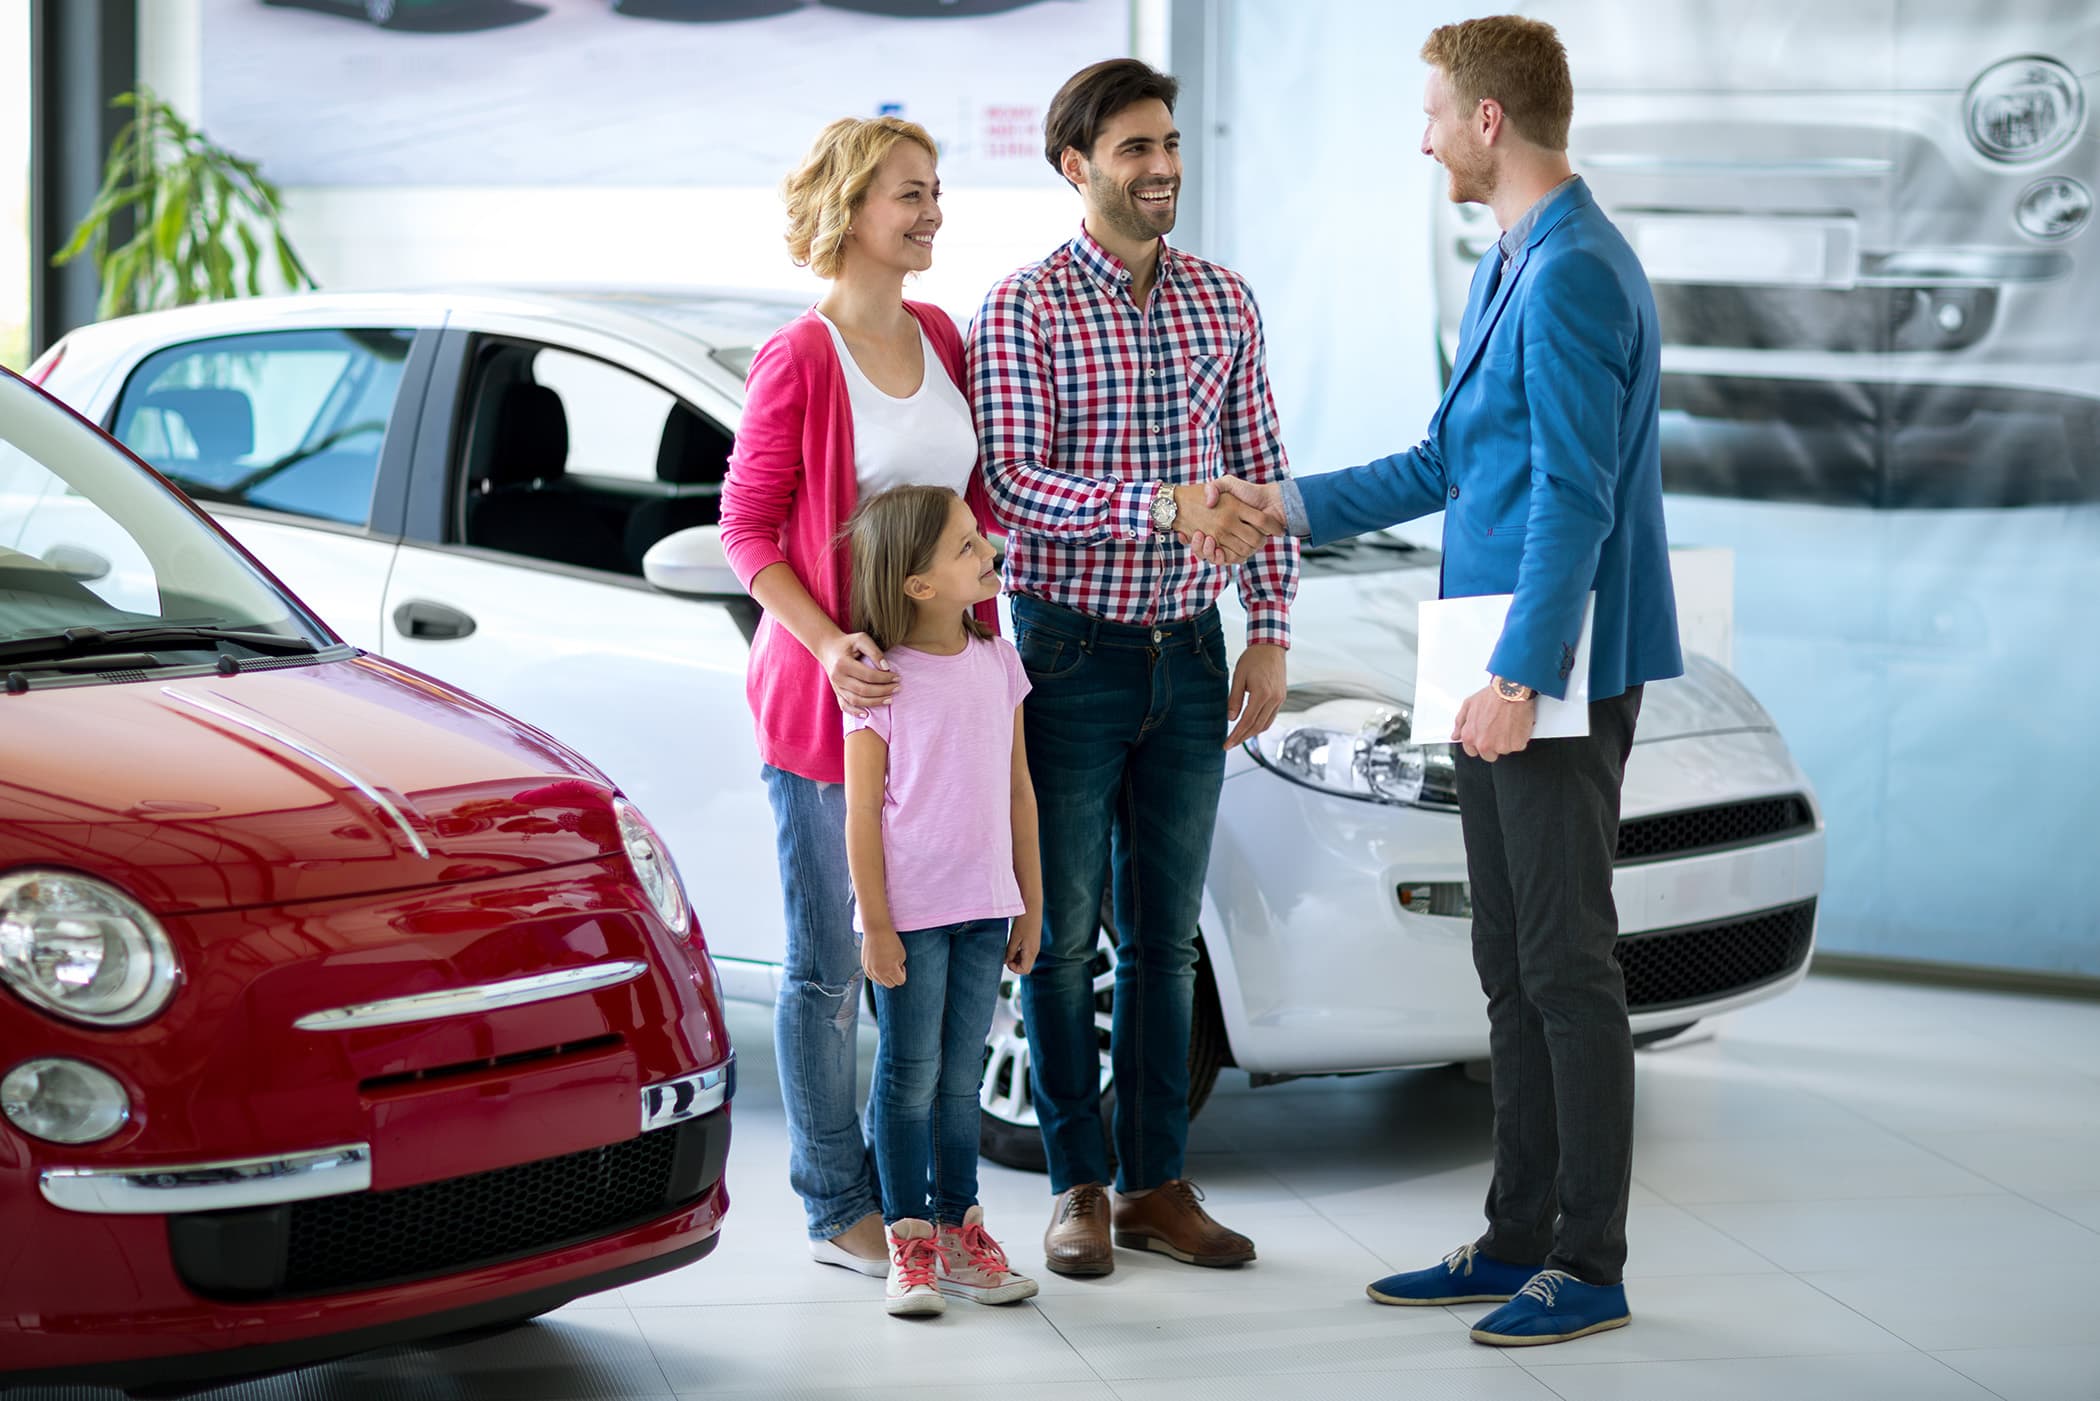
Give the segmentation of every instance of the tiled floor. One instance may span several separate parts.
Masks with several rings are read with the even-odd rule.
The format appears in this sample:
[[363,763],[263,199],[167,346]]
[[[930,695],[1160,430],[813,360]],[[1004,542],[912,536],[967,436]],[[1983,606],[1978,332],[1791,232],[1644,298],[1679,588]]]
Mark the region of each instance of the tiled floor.
[[[1628,1274],[1634,1326],[1563,1346],[1506,1353],[1470,1344],[1465,1329],[1486,1307],[1410,1311],[1371,1305],[1361,1286],[1388,1270],[1423,1265],[1475,1233],[1486,1176],[1487,1091],[1451,1069],[1304,1082],[1256,1091],[1231,1071],[1194,1127],[1190,1168],[1220,1218],[1256,1237],[1262,1259],[1242,1271],[1203,1271],[1123,1252],[1113,1277],[1079,1282],[1046,1275],[1036,1302],[999,1310],[957,1304],[938,1322],[894,1322],[880,1312],[878,1283],[806,1261],[798,1207],[785,1186],[785,1139],[765,1011],[740,1005],[730,1015],[741,1059],[731,1221],[714,1256],[686,1271],[575,1304],[522,1331],[445,1348],[399,1349],[213,1394],[243,1400],[611,1401],[615,1398],[995,1398],[999,1401],[1360,1401],[1406,1394],[1497,1401],[1539,1398],[2044,1399],[2100,1398],[2100,1134],[2100,1005],[1814,978],[1797,992],[1642,1055]],[[1030,1270],[1049,1199],[1042,1178],[986,1167],[983,1191],[990,1223]],[[109,1392],[12,1392],[9,1401],[103,1401]]]

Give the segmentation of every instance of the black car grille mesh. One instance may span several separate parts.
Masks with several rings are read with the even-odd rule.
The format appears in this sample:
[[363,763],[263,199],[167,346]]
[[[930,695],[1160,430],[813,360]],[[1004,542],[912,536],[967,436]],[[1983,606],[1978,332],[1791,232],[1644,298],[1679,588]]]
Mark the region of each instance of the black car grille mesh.
[[1804,795],[1792,795],[1707,807],[1626,820],[1620,824],[1616,861],[1623,864],[1718,849],[1814,830],[1814,816]]
[[1616,941],[1614,952],[1624,974],[1629,1012],[1653,1011],[1747,991],[1800,969],[1811,951],[1817,901],[1812,900],[1728,921],[1625,935]]
[[465,1269],[603,1235],[661,1216],[666,1211],[677,1143],[675,1134],[657,1131],[620,1143],[517,1166],[393,1191],[349,1194],[298,1203],[292,1207],[283,1293],[292,1294],[334,1292]]

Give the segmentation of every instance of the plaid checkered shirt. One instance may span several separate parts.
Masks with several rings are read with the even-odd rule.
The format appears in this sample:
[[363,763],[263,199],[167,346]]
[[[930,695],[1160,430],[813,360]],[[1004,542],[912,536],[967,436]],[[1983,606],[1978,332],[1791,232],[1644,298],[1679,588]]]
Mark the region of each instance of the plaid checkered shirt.
[[[1045,260],[1011,274],[991,290],[971,330],[967,360],[983,468],[994,512],[1008,526],[1007,587],[1109,621],[1133,625],[1183,620],[1215,602],[1229,570],[1200,561],[1175,534],[1156,532],[1149,515],[1155,491],[1229,474],[1264,483],[1289,476],[1270,389],[1259,312],[1242,278],[1222,267],[1162,245],[1156,284],[1144,309],[1130,299],[1131,272],[1083,231]],[[1236,570],[1249,621],[1247,642],[1289,646],[1288,611],[1298,583],[1298,542],[1274,537]]]

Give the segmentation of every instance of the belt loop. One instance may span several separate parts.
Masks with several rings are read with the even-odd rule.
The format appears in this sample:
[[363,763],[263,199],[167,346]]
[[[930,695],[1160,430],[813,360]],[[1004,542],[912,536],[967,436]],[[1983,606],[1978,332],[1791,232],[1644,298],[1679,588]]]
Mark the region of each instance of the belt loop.
[[1090,656],[1095,648],[1098,639],[1101,619],[1084,613],[1079,615],[1085,620],[1085,637],[1081,644],[1083,651]]

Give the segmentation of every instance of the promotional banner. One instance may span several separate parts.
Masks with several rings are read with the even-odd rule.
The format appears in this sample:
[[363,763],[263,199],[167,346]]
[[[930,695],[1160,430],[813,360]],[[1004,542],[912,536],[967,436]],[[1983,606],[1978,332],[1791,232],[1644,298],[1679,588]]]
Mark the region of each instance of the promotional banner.
[[1058,84],[1083,65],[1130,51],[1130,0],[351,0],[344,3],[203,0],[203,126],[227,147],[264,156],[271,177],[286,186],[773,186],[802,154],[813,132],[837,116],[894,113],[927,126],[941,147],[944,180],[975,185],[1039,184],[1043,110]]

